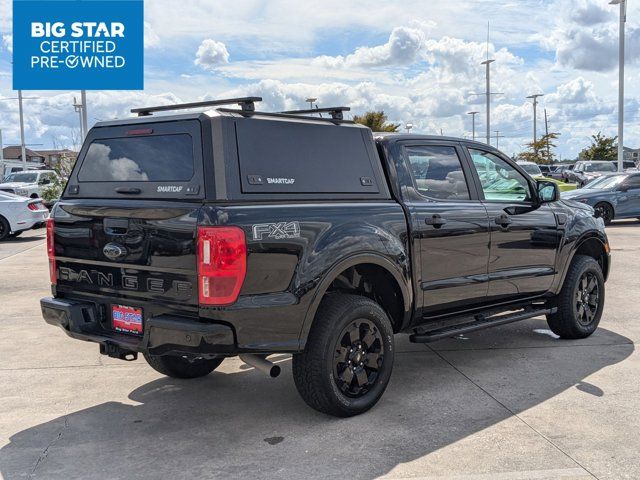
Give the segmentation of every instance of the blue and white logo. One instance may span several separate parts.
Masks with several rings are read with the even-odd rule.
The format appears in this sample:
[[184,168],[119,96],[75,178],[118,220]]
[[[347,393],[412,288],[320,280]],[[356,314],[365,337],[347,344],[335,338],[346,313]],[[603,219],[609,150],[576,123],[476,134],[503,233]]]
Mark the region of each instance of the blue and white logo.
[[78,89],[97,90],[143,89],[143,57],[144,41],[143,0],[13,0],[13,88],[27,90],[73,90]]

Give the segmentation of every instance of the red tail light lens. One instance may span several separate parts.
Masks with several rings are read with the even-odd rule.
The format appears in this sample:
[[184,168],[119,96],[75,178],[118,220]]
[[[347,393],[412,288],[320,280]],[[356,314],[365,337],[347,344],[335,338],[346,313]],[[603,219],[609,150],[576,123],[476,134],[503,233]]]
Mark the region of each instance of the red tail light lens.
[[49,218],[46,225],[47,243],[47,249],[49,264],[50,280],[53,285],[57,284],[57,268],[55,256],[54,243],[54,219]]
[[40,208],[40,204],[39,202],[35,202],[33,203],[29,203],[28,206],[29,210],[36,211],[38,211]]
[[203,305],[229,305],[236,301],[245,278],[246,272],[246,242],[243,230],[237,227],[199,227],[197,250],[199,303]]

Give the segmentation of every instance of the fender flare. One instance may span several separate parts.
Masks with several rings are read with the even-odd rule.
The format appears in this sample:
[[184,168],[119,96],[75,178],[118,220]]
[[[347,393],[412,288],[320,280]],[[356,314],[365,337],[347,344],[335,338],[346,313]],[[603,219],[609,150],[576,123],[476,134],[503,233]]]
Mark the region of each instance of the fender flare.
[[[597,240],[602,246],[603,250],[606,254],[607,250],[605,246],[608,242],[605,236],[600,232],[596,230],[592,230],[582,234],[575,242],[568,253],[567,258],[562,268],[561,275],[559,276],[559,280],[555,289],[555,293],[559,293],[565,281],[567,271],[576,253],[582,245],[587,241],[593,239]],[[608,275],[609,265],[607,265],[607,271],[602,271],[606,281]]]
[[337,276],[345,270],[351,267],[362,264],[374,264],[383,268],[392,275],[399,287],[403,297],[404,307],[404,317],[402,321],[403,328],[410,318],[413,306],[413,295],[410,280],[408,284],[401,271],[391,260],[381,255],[374,253],[365,253],[363,254],[356,254],[340,260],[332,265],[332,266],[324,275],[316,288],[312,299],[306,312],[299,338],[300,349],[304,349],[309,332],[319,305],[328,289]]

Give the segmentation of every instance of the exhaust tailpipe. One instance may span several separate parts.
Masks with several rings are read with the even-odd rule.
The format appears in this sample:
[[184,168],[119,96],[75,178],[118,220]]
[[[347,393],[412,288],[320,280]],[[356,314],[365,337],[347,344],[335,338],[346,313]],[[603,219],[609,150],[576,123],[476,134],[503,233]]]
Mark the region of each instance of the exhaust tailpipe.
[[277,365],[267,360],[266,359],[266,355],[250,354],[240,354],[239,357],[241,361],[268,375],[273,378],[278,377],[281,372],[281,368]]

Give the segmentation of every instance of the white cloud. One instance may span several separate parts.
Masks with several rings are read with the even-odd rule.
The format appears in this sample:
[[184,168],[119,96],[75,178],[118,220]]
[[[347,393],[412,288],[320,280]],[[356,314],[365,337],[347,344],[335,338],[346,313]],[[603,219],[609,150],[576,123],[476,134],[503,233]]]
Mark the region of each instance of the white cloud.
[[4,47],[9,53],[13,53],[13,35],[11,34],[6,34],[2,35],[2,42]]
[[153,28],[149,22],[145,21],[144,24],[144,48],[151,48],[156,47],[160,45],[160,38]]
[[212,40],[213,39],[205,39],[198,48],[196,55],[195,64],[206,70],[214,70],[218,65],[229,63],[229,53],[224,43]]
[[582,0],[578,5],[572,2],[570,15],[570,19],[578,25],[587,26],[591,26],[609,21],[612,17],[612,10],[603,8],[604,2],[598,3],[586,0]]
[[383,45],[372,47],[361,47],[356,49],[354,53],[345,57],[341,56],[332,57],[328,56],[320,56],[313,61],[318,65],[331,68],[376,67],[396,65],[407,65],[413,63],[416,59],[423,44],[424,38],[423,32],[415,28],[405,27],[399,27],[393,29],[390,35],[388,42]]

